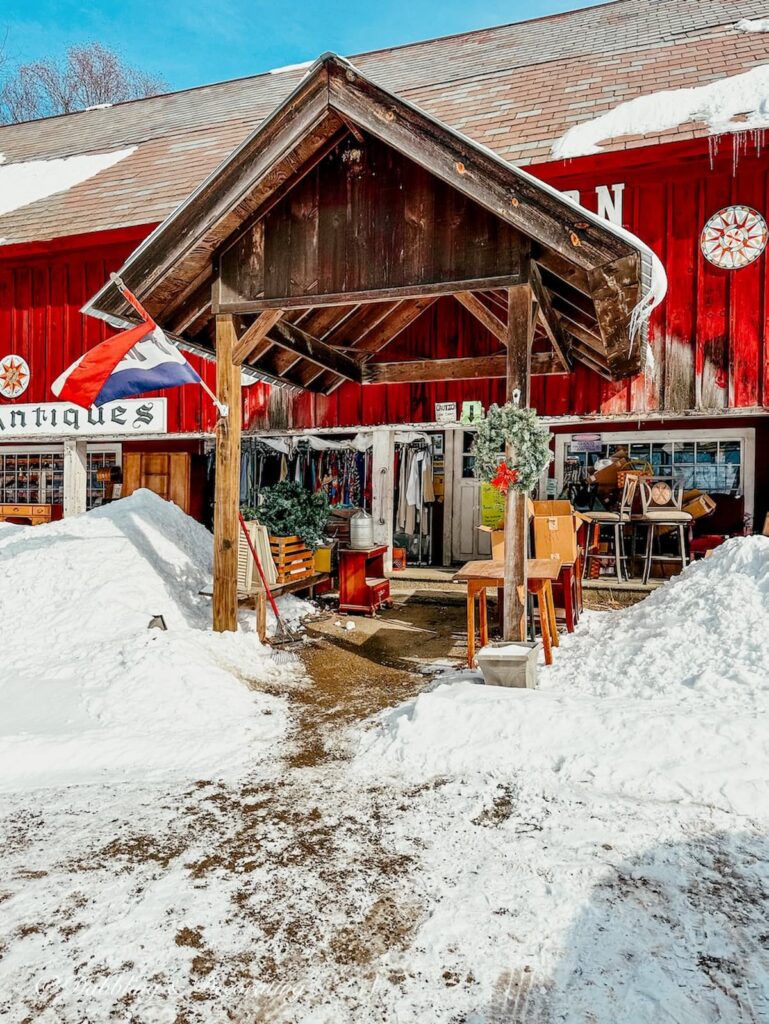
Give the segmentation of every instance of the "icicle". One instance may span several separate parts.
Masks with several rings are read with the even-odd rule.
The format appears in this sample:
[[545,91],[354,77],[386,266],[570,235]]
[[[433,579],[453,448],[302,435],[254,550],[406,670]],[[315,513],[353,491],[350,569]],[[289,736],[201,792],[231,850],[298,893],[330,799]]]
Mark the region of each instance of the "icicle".
[[708,137],[710,171],[714,170],[715,161],[718,155],[720,139],[720,135],[714,134]]

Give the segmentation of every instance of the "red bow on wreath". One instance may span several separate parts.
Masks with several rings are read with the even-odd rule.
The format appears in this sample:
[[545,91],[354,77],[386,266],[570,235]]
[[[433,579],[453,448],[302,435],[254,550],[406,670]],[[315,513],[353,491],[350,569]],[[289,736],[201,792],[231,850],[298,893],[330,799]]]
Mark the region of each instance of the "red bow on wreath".
[[491,481],[491,485],[497,489],[502,495],[506,495],[511,484],[517,483],[519,476],[517,469],[511,469],[506,462],[502,462],[499,467],[496,477]]

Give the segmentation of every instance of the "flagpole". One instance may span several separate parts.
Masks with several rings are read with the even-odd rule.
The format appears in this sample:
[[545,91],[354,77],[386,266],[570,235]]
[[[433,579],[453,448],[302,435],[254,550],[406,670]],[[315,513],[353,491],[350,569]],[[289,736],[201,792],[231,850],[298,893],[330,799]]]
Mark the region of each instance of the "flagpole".
[[226,404],[221,403],[213,391],[206,383],[202,377],[200,377],[200,382],[201,386],[208,396],[211,398],[215,405],[220,416],[224,418],[228,416],[229,409]]
[[[119,275],[115,273],[111,273],[110,278],[113,283],[118,289],[126,300],[136,309],[138,313],[148,321],[154,323],[155,321],[141,304],[133,293],[131,293]],[[227,418],[229,410],[227,405],[220,402],[217,396],[207,384],[200,374],[199,377],[200,385],[213,402],[216,407],[220,417]]]

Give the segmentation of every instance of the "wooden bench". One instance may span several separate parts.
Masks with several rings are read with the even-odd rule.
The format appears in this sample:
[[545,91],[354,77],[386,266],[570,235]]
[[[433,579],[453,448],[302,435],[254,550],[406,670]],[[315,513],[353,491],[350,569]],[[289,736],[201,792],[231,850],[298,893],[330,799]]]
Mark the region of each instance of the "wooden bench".
[[[267,595],[263,587],[249,592],[238,592],[238,606],[253,609],[256,615],[256,622],[257,634],[261,642],[265,642],[267,635],[266,621],[267,617]],[[315,595],[316,590],[319,586],[329,582],[330,578],[329,573],[313,573],[312,575],[284,583],[279,583],[269,587],[274,599],[286,594],[309,591],[311,597]],[[202,596],[212,597],[212,591],[199,591]]]

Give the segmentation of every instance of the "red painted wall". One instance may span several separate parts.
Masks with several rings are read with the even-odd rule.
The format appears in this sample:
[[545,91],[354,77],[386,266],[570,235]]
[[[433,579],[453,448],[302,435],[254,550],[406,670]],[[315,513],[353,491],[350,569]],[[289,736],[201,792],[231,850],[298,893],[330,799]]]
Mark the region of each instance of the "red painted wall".
[[[666,265],[670,282],[667,299],[653,317],[651,333],[655,364],[654,376],[613,385],[581,367],[569,376],[533,378],[532,403],[547,415],[615,414],[661,410],[748,408],[769,404],[769,361],[767,357],[766,255],[747,268],[732,273],[712,267],[699,252],[699,234],[708,216],[727,203],[747,203],[769,217],[768,158],[747,138],[735,162],[732,138],[724,138],[711,165],[707,141],[628,151],[534,168],[535,173],[563,189],[580,189],[583,203],[595,209],[595,186],[624,182],[624,223],[652,246]],[[50,382],[80,354],[103,338],[109,329],[78,311],[146,234],[149,228],[57,242],[0,248],[0,353],[17,352],[31,364],[32,384],[20,401],[51,401]],[[483,380],[415,385],[342,386],[330,398],[304,393],[290,399],[258,384],[245,391],[245,427],[323,426],[432,421],[435,402],[479,399],[486,405],[503,397],[503,381]],[[393,359],[411,355],[462,356],[497,348],[474,318],[451,300],[440,300],[388,348],[382,358]],[[192,386],[168,393],[168,427],[171,432],[211,431],[214,420],[210,400]],[[210,384],[214,384],[214,365],[189,357]]]
[[[31,370],[30,387],[15,403],[56,401],[50,390],[50,384],[66,367],[112,332],[108,325],[79,313],[82,306],[122,264],[150,228],[138,231],[108,233],[96,239],[86,237],[63,244],[6,247],[0,250],[0,356],[11,352],[26,358]],[[168,399],[168,429],[170,433],[212,431],[215,419],[212,403],[200,388],[191,385],[164,393]],[[247,407],[263,419],[269,389],[261,384],[247,389]],[[189,354],[190,361],[211,387],[215,387],[215,365]],[[0,397],[0,404],[15,404]]]

